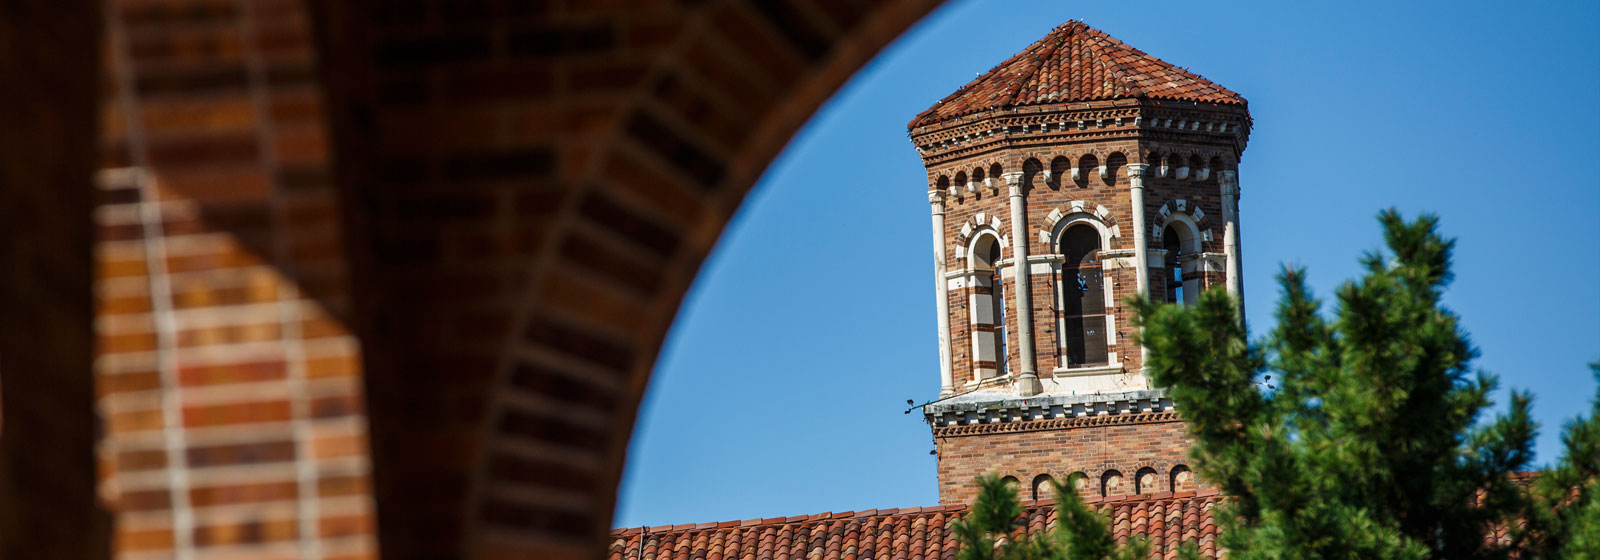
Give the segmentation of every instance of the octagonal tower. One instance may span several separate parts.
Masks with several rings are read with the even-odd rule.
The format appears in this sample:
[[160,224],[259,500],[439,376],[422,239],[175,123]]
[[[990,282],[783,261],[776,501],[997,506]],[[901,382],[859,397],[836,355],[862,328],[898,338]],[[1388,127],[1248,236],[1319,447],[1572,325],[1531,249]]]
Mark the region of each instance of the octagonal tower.
[[1237,166],[1252,124],[1243,96],[1129,46],[1080,22],[1068,22],[917,116],[907,127],[928,172],[928,196],[932,207],[940,354],[940,401],[923,407],[939,446],[941,501],[970,499],[972,476],[989,469],[1007,472],[1026,488],[1044,479],[1085,472],[1096,495],[1181,490],[1187,442],[1170,403],[1143,372],[1143,351],[1132,339],[1131,308],[1120,304],[1135,292],[1174,302],[1192,301],[1201,290],[1219,288],[1240,294]]

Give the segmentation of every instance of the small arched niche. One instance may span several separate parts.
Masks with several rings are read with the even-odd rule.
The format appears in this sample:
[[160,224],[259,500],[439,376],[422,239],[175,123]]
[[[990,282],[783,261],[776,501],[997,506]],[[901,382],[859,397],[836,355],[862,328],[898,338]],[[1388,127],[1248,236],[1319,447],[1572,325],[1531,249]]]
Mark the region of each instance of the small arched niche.
[[1177,465],[1172,468],[1169,479],[1169,484],[1171,491],[1177,492],[1186,491],[1193,491],[1198,489],[1192,471],[1185,465]]
[[1116,184],[1127,163],[1127,156],[1120,152],[1115,152],[1107,157],[1105,165],[1106,173],[1102,179],[1105,185],[1112,185]]
[[1063,179],[1070,173],[1071,165],[1071,161],[1065,156],[1057,156],[1051,159],[1049,169],[1051,178],[1047,183],[1049,187],[1057,191],[1062,186],[1067,179]]
[[1098,174],[1099,159],[1094,154],[1085,154],[1079,158],[1078,165],[1078,172],[1075,183],[1078,188],[1086,188],[1090,186],[1090,179]]
[[1106,470],[1101,476],[1100,493],[1101,497],[1124,495],[1128,493],[1124,476],[1119,470]]
[[1148,494],[1156,492],[1159,482],[1159,477],[1155,469],[1151,467],[1144,467],[1137,472],[1134,482],[1135,486],[1134,491],[1137,494]]
[[1049,499],[1054,498],[1054,490],[1053,486],[1054,480],[1049,474],[1039,474],[1033,480],[1031,487],[1032,500]]

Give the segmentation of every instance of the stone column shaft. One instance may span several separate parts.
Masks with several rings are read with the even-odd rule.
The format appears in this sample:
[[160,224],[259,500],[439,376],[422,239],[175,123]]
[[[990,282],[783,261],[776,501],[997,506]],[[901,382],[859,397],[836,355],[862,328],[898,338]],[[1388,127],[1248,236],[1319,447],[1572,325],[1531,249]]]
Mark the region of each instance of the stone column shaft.
[[1236,171],[1226,170],[1218,172],[1223,198],[1224,243],[1226,279],[1226,291],[1235,298],[1241,297],[1241,284],[1237,224],[1237,202],[1238,188]]
[[[1144,190],[1144,177],[1149,164],[1128,164],[1128,173],[1130,184],[1131,216],[1133,235],[1137,293],[1145,297],[1152,297],[1149,290],[1148,237],[1149,233],[1145,215]],[[1140,352],[1141,371],[1146,367],[1147,348],[1141,345]]]
[[1025,214],[1020,171],[1003,174],[1009,190],[1011,222],[1011,244],[1016,283],[1014,294],[1020,373],[1017,379],[1017,390],[1021,396],[1034,396],[1043,390],[1036,374],[1031,301],[1031,266],[1028,262],[1028,250],[1031,239]]
[[945,193],[941,190],[929,191],[929,199],[932,209],[932,221],[934,260],[934,274],[936,285],[936,302],[940,364],[941,397],[953,395],[954,389],[948,285],[946,277],[945,238]]

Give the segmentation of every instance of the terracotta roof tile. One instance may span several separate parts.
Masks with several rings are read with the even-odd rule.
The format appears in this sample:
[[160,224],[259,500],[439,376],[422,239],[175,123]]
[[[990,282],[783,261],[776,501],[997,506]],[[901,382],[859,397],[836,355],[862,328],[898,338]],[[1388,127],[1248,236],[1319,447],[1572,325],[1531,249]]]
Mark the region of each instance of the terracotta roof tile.
[[1242,105],[1247,102],[1242,96],[1200,76],[1149,55],[1079,21],[1070,21],[1059,26],[1046,36],[956,91],[916,117],[908,125],[908,129],[997,108],[1123,98],[1159,98]]
[[[619,529],[612,531],[608,560],[661,560],[703,558],[707,560],[847,560],[871,558],[913,560],[953,560],[957,543],[948,525],[966,511],[963,506],[933,506],[929,507],[830,513],[726,522]],[[1169,558],[1185,540],[1197,540],[1205,557],[1216,557],[1216,525],[1211,509],[1221,498],[1211,491],[1205,496],[1171,496],[1149,495],[1096,499],[1094,506],[1113,521],[1114,536],[1121,541],[1138,535],[1148,538],[1156,555]],[[1028,504],[1016,535],[1041,535],[1057,522],[1053,507],[1045,500]]]

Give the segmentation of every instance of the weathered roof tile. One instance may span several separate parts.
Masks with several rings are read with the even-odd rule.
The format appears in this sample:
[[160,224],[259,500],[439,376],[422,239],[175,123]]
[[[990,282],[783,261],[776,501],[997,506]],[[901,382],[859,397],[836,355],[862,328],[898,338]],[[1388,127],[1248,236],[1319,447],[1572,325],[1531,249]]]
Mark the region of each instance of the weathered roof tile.
[[1195,74],[1149,55],[1081,22],[1071,21],[1056,28],[1048,35],[953,93],[916,117],[907,125],[909,129],[997,108],[1080,101],[1147,97],[1242,105],[1247,102],[1242,96]]

